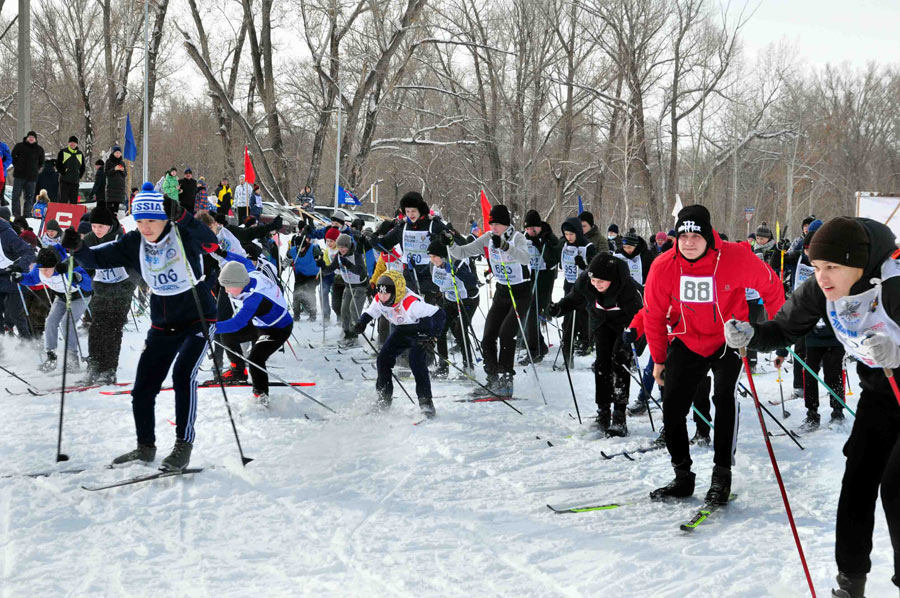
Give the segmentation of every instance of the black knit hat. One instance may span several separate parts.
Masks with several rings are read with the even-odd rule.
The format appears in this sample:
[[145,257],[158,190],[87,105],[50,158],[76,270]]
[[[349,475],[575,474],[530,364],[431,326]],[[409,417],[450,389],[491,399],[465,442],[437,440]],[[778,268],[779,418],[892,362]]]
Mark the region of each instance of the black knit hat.
[[424,203],[424,200],[421,194],[415,191],[411,191],[403,195],[400,201],[400,206],[401,210],[405,210],[407,208],[414,208],[421,211],[421,207]]
[[225,225],[227,224],[227,217],[225,213],[221,212],[216,212],[214,215],[214,219],[218,224]]
[[770,239],[770,240],[774,238],[771,230],[766,222],[761,223],[756,230],[756,238],[763,237]]
[[448,257],[448,252],[446,246],[438,240],[436,239],[431,241],[427,248],[427,254],[432,255],[436,255],[446,260]]
[[538,227],[542,226],[542,222],[541,218],[539,214],[536,210],[530,210],[525,214],[524,225],[525,228],[532,227]]
[[607,231],[608,233],[610,232],[614,233],[618,235],[619,233],[619,228],[616,223],[611,223],[613,224],[610,224]]
[[815,215],[811,214],[803,219],[802,222],[802,226],[806,226],[812,223],[816,219]]
[[581,221],[588,223],[589,226],[592,227],[595,225],[594,216],[590,211],[582,211],[578,216]]
[[50,219],[52,220],[48,220],[45,226],[45,230],[53,230],[62,235],[62,230],[58,222],[54,219]]
[[700,204],[694,204],[683,208],[679,211],[675,229],[677,236],[686,233],[697,233],[704,237],[709,248],[713,248],[715,243],[713,233],[710,214],[708,210]]
[[111,211],[104,206],[100,205],[91,210],[90,215],[90,224],[99,224],[112,226],[114,223],[114,217]]
[[95,162],[95,166],[104,166],[105,162],[101,159],[97,159]]
[[623,245],[637,246],[640,242],[640,238],[634,229],[630,229],[626,235],[624,236],[622,241]]
[[46,247],[39,251],[36,258],[36,263],[39,268],[51,268],[56,266],[60,261],[59,253],[54,249],[50,247]]
[[73,135],[69,137],[68,142],[80,143],[77,137],[78,136]]
[[590,278],[608,281],[614,281],[618,280],[618,263],[619,259],[609,253],[600,253],[593,258],[588,269],[588,274]]
[[828,221],[817,230],[809,245],[809,260],[822,260],[850,267],[865,268],[868,262],[870,241],[865,229],[857,219],[848,217],[837,217]]
[[491,208],[489,219],[489,224],[493,224],[495,223],[510,226],[511,224],[511,217],[508,209],[503,204],[498,204]]

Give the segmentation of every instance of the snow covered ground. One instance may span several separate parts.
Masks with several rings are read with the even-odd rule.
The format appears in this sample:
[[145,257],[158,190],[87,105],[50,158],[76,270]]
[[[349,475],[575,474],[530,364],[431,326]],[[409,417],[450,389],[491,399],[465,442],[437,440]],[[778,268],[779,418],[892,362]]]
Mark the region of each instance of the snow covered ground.
[[[545,407],[531,369],[516,376],[519,415],[501,403],[458,403],[473,387],[459,380],[433,383],[438,419],[414,426],[422,417],[398,388],[389,414],[366,414],[374,399],[374,368],[350,361],[368,356],[368,348],[337,352],[322,346],[321,323],[296,326],[298,360],[288,351],[272,357],[273,372],[293,381],[315,381],[318,386],[304,389],[339,412],[332,415],[288,388],[274,388],[270,410],[254,406],[249,388],[228,390],[244,452],[255,460],[243,469],[219,389],[202,389],[192,466],[216,467],[200,474],[93,493],[80,489],[152,471],[140,465],[112,472],[103,465],[135,444],[129,396],[105,396],[93,391],[67,395],[63,447],[71,461],[54,464],[59,394],[34,397],[13,377],[0,375],[0,470],[0,498],[0,596],[216,596],[414,596],[795,597],[809,595],[752,402],[743,398],[738,458],[732,487],[740,498],[690,535],[678,528],[702,502],[712,467],[712,449],[692,449],[699,485],[693,499],[677,505],[649,504],[646,493],[672,478],[665,450],[607,461],[599,454],[646,446],[655,436],[646,417],[628,419],[630,435],[623,439],[596,438],[577,423],[565,371],[553,372],[549,361],[537,367],[548,403]],[[842,447],[850,425],[841,430],[823,430],[803,438],[804,452],[783,436],[772,439],[818,593],[827,596],[836,572],[833,561],[834,519],[843,466]],[[60,385],[60,374],[38,375],[39,349],[4,336],[0,363],[44,389]],[[889,538],[879,504],[868,597],[894,596]],[[173,440],[173,394],[163,392],[157,406],[158,460],[167,454]],[[142,318],[139,333],[128,323],[119,380],[132,380],[148,321]],[[590,358],[577,358],[573,378],[583,417],[594,413]],[[637,501],[617,510],[558,516],[544,506]],[[756,378],[763,401],[779,397],[773,372]],[[16,474],[85,467],[84,473],[31,478]],[[801,401],[790,401],[788,425],[798,426],[804,416]],[[338,329],[327,329],[329,343],[336,341]],[[822,420],[827,421],[827,400],[823,395]]]

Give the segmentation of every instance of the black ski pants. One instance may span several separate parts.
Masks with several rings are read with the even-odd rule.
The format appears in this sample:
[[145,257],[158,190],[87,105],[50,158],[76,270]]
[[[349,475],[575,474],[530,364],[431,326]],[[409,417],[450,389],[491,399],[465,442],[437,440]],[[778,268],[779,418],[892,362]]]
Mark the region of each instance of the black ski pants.
[[60,203],[77,204],[78,200],[79,182],[71,182],[60,180],[59,185],[58,200]]
[[843,449],[846,461],[837,512],[835,552],[838,570],[851,576],[865,575],[870,571],[875,509],[880,486],[881,499],[893,548],[894,562],[894,583],[900,585],[900,407],[892,395],[862,389],[856,417],[851,433]]
[[549,349],[540,329],[540,316],[544,314],[546,307],[552,300],[552,293],[556,270],[544,270],[537,273],[538,277],[535,296],[526,311],[527,317],[525,326],[527,345],[533,357],[546,355]]
[[[748,300],[748,321],[752,323],[766,320],[766,313],[760,299]],[[749,349],[747,351],[748,360],[752,367],[757,364],[757,352]]]
[[[132,393],[132,405],[138,444],[155,445],[155,404],[156,398],[171,366],[175,400],[176,424],[176,439],[193,443],[195,436],[194,425],[197,414],[197,372],[203,360],[207,345],[201,322],[197,323],[178,330],[164,330],[153,328],[149,330],[138,364]],[[215,323],[209,322],[209,333],[214,335]]]
[[[805,348],[806,357],[805,361],[813,371],[818,372],[821,366],[825,383],[844,401],[842,366],[844,354],[844,349],[842,345],[832,346],[817,346],[807,344]],[[805,405],[808,411],[817,413],[819,408],[819,389],[817,380],[800,366],[803,371],[803,384]],[[832,411],[840,411],[844,408],[834,397],[829,394]]]
[[459,307],[456,302],[445,301],[444,309],[447,316],[444,335],[446,339],[446,330],[450,331],[461,350],[465,367],[474,367],[473,355],[476,349],[472,346],[475,340],[469,333],[471,326],[471,319],[478,307],[478,297],[461,299],[462,313],[461,319]]
[[666,434],[666,442],[673,466],[677,469],[690,470],[691,462],[686,423],[686,417],[702,380],[711,371],[713,375],[713,402],[716,407],[714,445],[714,464],[731,468],[734,462],[739,422],[739,405],[736,394],[736,387],[741,368],[741,361],[736,351],[722,346],[708,357],[698,355],[685,346],[678,338],[669,344],[665,365],[665,385],[663,389],[663,417]]
[[403,325],[393,326],[392,331],[379,351],[376,361],[377,373],[376,388],[381,398],[389,401],[393,393],[392,371],[397,359],[404,351],[409,350],[409,364],[415,380],[417,399],[432,398],[430,379],[425,360],[425,351],[417,344],[416,331],[408,329],[416,326]]
[[[590,323],[589,317],[585,306],[579,306],[574,310],[566,314],[563,319],[561,344],[563,357],[570,365],[575,346],[579,346],[587,342],[590,337],[589,329]],[[564,291],[567,295],[574,285],[567,282],[564,286]]]
[[2,313],[2,323],[4,326],[15,327],[19,334],[20,338],[28,339],[32,336],[31,331],[23,303],[23,297],[18,290],[8,292],[0,293],[0,313]]
[[[804,377],[809,378],[809,376],[805,374],[806,370],[796,359],[792,359],[793,365],[793,389],[805,389],[805,385]],[[805,337],[798,339],[794,346],[793,351],[805,362],[807,362],[807,347]]]
[[596,352],[596,356],[592,366],[595,380],[595,400],[599,410],[608,411],[611,404],[615,406],[617,411],[623,411],[628,402],[630,375],[627,370],[632,360],[631,353],[623,343],[621,338],[623,330],[604,325],[594,329],[593,334]]
[[[515,374],[515,363],[516,340],[519,329],[518,317],[524,317],[530,298],[530,282],[526,281],[510,287],[503,283],[496,283],[493,300],[486,316],[482,341],[482,347],[485,371],[488,375]],[[521,313],[517,315],[511,295],[515,298],[515,303]]]
[[[253,342],[247,358],[251,362],[265,368],[267,359],[284,345],[291,335],[293,325],[292,321],[288,326],[281,328],[261,328],[251,325],[235,332],[222,334],[223,343],[229,350],[228,354],[233,368],[239,371],[244,371],[245,362],[241,352],[241,342]],[[267,372],[250,364],[249,371],[255,393],[269,393],[269,377]]]
[[88,334],[89,367],[97,374],[111,373],[115,375],[118,365],[124,326],[127,320],[132,298],[136,287],[129,279],[110,284],[95,282],[93,287],[94,291],[90,307],[93,318]]

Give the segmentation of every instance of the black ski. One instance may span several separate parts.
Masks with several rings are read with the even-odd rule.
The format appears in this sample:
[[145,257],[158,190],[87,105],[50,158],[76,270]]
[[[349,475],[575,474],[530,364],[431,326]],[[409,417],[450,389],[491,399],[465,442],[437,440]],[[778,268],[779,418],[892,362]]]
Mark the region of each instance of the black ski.
[[601,450],[601,455],[606,459],[612,459],[618,456],[623,456],[627,459],[633,461],[636,459],[631,455],[651,452],[665,448],[665,445],[658,444],[654,444],[646,447],[642,447],[631,451],[623,451],[618,453],[608,454]]
[[725,504],[707,504],[700,508],[688,522],[680,525],[681,531],[691,532],[708,519],[714,513],[727,505],[737,497],[736,493],[729,496],[729,502]]
[[103,490],[130,485],[163,478],[180,476],[188,474],[200,473],[205,468],[189,468],[184,470],[167,472],[168,471],[160,471],[149,474],[146,474],[130,478],[111,484],[93,487],[82,486],[82,489],[93,492]]

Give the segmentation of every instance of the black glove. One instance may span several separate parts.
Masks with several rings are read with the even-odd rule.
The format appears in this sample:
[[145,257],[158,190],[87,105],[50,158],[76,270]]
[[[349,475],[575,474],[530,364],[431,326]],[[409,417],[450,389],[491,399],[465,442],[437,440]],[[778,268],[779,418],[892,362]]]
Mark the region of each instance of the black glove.
[[442,245],[448,247],[454,245],[454,239],[453,234],[448,230],[444,230],[440,235],[439,239]]
[[68,274],[68,261],[64,261],[57,264],[54,269],[56,273],[63,274]]
[[277,215],[273,220],[271,224],[271,230],[276,231],[280,230],[281,229],[283,224],[283,220],[281,216]]
[[217,245],[217,249],[212,252],[223,258],[226,258],[228,252],[222,247]]
[[552,318],[560,317],[562,310],[558,303],[550,303],[546,308],[546,315]]
[[23,279],[24,275],[20,272],[12,271],[9,275],[10,280],[15,283],[19,282]]
[[170,220],[175,221],[180,220],[183,215],[184,210],[177,201],[173,201],[171,197],[164,197],[163,204],[164,212],[168,215]]
[[781,240],[777,243],[776,248],[781,251],[785,251],[789,250],[791,246],[791,242],[790,240],[785,238]]
[[622,339],[625,344],[630,345],[634,344],[638,338],[638,334],[636,329],[632,328],[626,328],[623,332]]
[[585,261],[581,255],[576,255],[574,259],[574,262],[579,269],[585,270],[587,269],[587,265]]
[[416,340],[420,347],[424,350],[430,353],[434,351],[436,344],[436,338],[428,333],[423,332],[419,332],[416,336]]
[[68,228],[63,233],[61,241],[61,244],[68,252],[73,253],[81,249],[82,245],[82,239],[81,237],[74,228]]
[[367,327],[366,323],[358,322],[354,324],[352,330],[353,334],[359,335],[364,333]]
[[322,259],[317,259],[315,262],[318,267],[322,269],[326,268],[326,264],[324,260]]
[[491,237],[491,242],[494,248],[500,249],[503,243],[503,239],[500,235],[492,234]]

